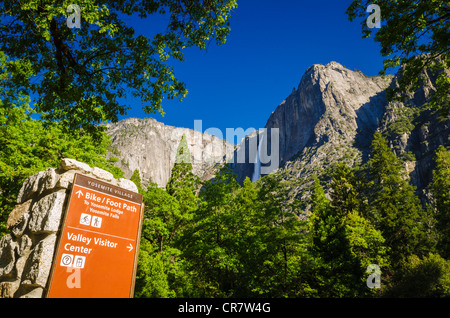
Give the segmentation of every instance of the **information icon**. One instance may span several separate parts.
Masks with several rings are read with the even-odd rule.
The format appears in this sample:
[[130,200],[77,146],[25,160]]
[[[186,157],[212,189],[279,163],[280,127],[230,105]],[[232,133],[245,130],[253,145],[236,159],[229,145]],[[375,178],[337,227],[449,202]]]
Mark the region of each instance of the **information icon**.
[[73,262],[73,255],[69,254],[63,254],[61,258],[61,260],[60,265],[63,266],[67,267],[71,267],[71,266]]

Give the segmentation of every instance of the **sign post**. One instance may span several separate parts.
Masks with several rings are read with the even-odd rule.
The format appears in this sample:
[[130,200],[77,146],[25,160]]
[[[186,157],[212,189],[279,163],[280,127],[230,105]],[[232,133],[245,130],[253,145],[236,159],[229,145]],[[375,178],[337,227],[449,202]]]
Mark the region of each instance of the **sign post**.
[[142,195],[81,174],[76,174],[74,180],[70,198],[54,260],[47,297],[56,298],[88,297],[111,298],[125,298],[133,296],[138,252],[143,213]]

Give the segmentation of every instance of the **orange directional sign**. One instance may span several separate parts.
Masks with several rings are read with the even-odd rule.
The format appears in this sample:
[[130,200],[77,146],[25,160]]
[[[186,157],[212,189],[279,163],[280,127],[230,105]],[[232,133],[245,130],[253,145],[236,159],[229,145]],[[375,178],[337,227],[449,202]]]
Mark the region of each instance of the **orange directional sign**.
[[143,211],[142,206],[142,195],[84,175],[76,174],[74,180],[70,198],[50,278],[48,297],[121,297],[131,297],[134,291],[134,283]]

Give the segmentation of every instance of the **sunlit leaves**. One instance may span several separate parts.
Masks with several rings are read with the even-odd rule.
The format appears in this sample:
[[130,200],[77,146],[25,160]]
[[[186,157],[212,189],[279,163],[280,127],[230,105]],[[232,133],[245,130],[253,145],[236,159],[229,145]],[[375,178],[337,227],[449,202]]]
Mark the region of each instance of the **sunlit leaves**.
[[430,106],[440,109],[444,115],[448,114],[450,108],[448,92],[450,87],[448,73],[441,71],[449,67],[450,59],[449,41],[450,31],[450,7],[448,1],[440,0],[430,1],[426,0],[418,1],[401,0],[403,1],[383,0],[375,2],[381,7],[381,19],[382,23],[380,29],[369,29],[366,24],[367,13],[365,8],[373,2],[369,0],[354,0],[347,9],[346,13],[351,21],[359,17],[361,22],[363,37],[374,35],[374,40],[380,44],[380,53],[385,57],[384,69],[379,73],[383,74],[389,69],[401,66],[403,70],[402,76],[399,81],[399,87],[389,93],[388,98],[401,100],[406,93],[414,91],[425,81],[421,75],[425,70],[440,78],[440,85],[436,85],[436,90],[431,96]]
[[[144,111],[148,113],[157,112],[164,114],[162,106],[164,99],[183,98],[188,94],[185,84],[178,80],[170,63],[172,58],[183,61],[183,49],[194,46],[204,49],[209,42],[215,39],[217,44],[224,43],[229,31],[229,19],[232,9],[236,7],[236,0],[199,0],[119,1],[102,1],[86,0],[79,4],[81,12],[81,28],[70,28],[65,24],[69,14],[66,10],[73,0],[65,0],[60,2],[29,0],[19,2],[7,2],[0,5],[0,41],[2,48],[13,60],[18,59],[31,63],[33,70],[33,81],[16,83],[35,97],[34,107],[48,123],[60,121],[70,130],[80,127],[94,136],[99,136],[98,124],[107,121],[115,121],[131,107],[130,96],[140,99]],[[124,23],[124,16],[133,14],[143,18],[157,13],[169,16],[166,32],[158,34],[153,38],[135,34],[133,28]]]

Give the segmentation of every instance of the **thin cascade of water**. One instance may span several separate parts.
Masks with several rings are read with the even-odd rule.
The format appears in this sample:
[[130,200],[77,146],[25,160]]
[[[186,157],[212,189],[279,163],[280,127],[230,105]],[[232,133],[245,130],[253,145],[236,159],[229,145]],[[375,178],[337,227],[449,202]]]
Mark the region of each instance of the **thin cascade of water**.
[[257,181],[260,177],[261,171],[261,162],[260,157],[261,147],[263,144],[264,135],[262,134],[261,133],[261,138],[258,144],[257,150],[254,162],[254,169],[251,180],[253,182]]

